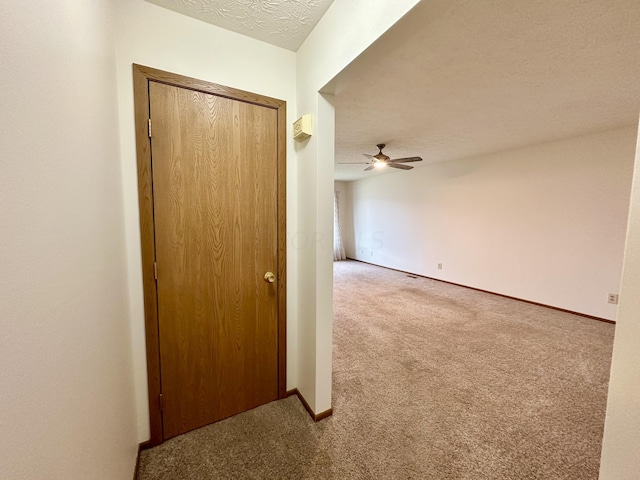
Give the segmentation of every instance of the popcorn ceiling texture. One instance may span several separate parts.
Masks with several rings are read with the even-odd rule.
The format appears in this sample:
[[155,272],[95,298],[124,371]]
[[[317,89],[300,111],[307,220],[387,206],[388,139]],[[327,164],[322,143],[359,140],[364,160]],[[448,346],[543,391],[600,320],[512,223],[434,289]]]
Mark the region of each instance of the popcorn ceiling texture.
[[[637,58],[640,47],[640,3],[636,0],[583,0],[514,2],[510,0],[429,0],[420,3],[334,79],[336,120],[335,162],[363,162],[363,153],[376,153],[376,143],[387,143],[385,153],[393,158],[418,155],[425,160],[412,165],[418,170],[429,164],[503,151],[637,124],[640,107],[640,63]],[[337,180],[351,180],[383,174],[384,169],[366,172],[362,166],[338,165],[336,171]],[[415,171],[390,173],[394,175],[412,175]]]
[[151,3],[200,20],[289,50],[296,51],[334,0],[174,0],[146,0]]

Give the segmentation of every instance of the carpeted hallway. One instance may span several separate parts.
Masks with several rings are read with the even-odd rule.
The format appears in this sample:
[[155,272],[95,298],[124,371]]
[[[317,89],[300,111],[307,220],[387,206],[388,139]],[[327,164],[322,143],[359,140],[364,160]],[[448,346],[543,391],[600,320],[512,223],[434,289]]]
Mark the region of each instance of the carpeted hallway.
[[597,479],[614,325],[512,300],[353,261],[335,262],[333,416],[314,425],[296,397],[278,401],[173,439],[142,453],[138,479],[438,479]]

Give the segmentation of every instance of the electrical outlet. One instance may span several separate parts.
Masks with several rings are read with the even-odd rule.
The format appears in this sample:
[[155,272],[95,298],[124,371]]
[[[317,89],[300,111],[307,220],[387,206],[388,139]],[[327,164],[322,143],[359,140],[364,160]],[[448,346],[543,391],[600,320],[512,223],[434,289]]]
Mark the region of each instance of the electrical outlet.
[[608,303],[613,304],[618,304],[619,295],[615,293],[609,293],[608,296]]
[[438,270],[442,270],[442,263],[438,263]]

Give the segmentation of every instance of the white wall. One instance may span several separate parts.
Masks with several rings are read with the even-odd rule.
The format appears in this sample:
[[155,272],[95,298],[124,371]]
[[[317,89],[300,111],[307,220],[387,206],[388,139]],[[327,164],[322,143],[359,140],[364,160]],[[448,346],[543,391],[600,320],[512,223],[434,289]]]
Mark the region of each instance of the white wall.
[[296,112],[295,53],[228,31],[139,0],[119,0],[118,7],[117,54],[121,147],[126,223],[128,266],[131,304],[130,309],[135,368],[136,400],[138,415],[138,439],[145,442],[149,437],[148,399],[144,331],[144,317],[141,266],[139,219],[133,111],[132,62],[276,98],[287,101],[287,136],[289,140],[287,160],[287,222],[289,241],[288,255],[287,356],[287,388],[295,387],[297,360],[297,259],[290,240],[296,231],[296,163],[291,131]]
[[352,258],[608,319],[616,319],[616,306],[607,303],[607,292],[619,292],[635,144],[636,127],[630,127],[478,157],[437,164],[352,182],[352,199],[355,239],[347,255]]
[[330,96],[318,94],[325,85],[416,4],[419,0],[374,1],[368,0],[336,0],[297,52],[297,116],[311,113],[313,120],[313,136],[307,141],[296,146],[298,167],[297,186],[298,229],[296,233],[298,240],[297,246],[299,275],[298,296],[298,344],[299,348],[297,386],[315,412],[323,412],[331,407],[332,261],[333,212],[334,112]]
[[116,76],[111,2],[107,0],[79,1],[36,0],[29,2],[2,2],[0,9],[0,183],[0,369],[0,477],[4,480],[30,479],[131,479],[137,446],[128,306],[117,121]]
[[640,138],[639,136],[635,156],[635,167],[627,233],[622,286],[614,344],[602,454],[600,476],[600,480],[636,480],[640,471],[640,393],[640,227]]

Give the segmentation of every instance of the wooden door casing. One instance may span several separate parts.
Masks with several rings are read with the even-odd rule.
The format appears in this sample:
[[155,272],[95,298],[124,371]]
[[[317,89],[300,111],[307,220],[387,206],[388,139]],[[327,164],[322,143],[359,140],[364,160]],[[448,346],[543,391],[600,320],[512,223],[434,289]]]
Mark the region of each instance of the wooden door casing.
[[[202,419],[219,419],[283,396],[286,392],[285,199],[285,104],[281,101],[134,65],[134,80],[144,284],[151,437],[151,446],[184,430],[197,427]],[[174,328],[163,323],[163,310],[168,316],[191,317],[200,331],[190,339],[179,327],[168,337],[192,344],[195,356],[215,360],[210,379],[190,375],[188,367],[172,372],[160,355],[171,348],[158,330]],[[180,104],[189,104],[205,112],[185,133],[195,133],[195,151],[187,153],[197,160],[189,167],[182,158],[162,168],[155,160],[164,147],[175,153],[176,145],[162,145],[163,120],[172,117],[184,125],[190,113],[179,112]],[[160,408],[160,371],[177,379],[173,388],[194,397],[208,396],[232,386],[221,398],[194,409],[179,407],[170,414],[176,405],[169,385],[162,384],[165,416],[172,416],[163,429]],[[239,358],[238,352],[248,350],[245,338],[265,338],[276,346],[271,356],[260,354]],[[248,122],[259,141],[250,134],[243,139],[238,128],[207,130],[213,123],[221,124],[224,117]],[[265,301],[277,317],[276,323],[266,318],[241,326],[236,319],[265,308]],[[252,217],[270,217],[276,220],[262,231],[254,231],[240,211],[248,211]],[[247,162],[237,162],[222,174],[215,162],[228,157],[251,159]],[[224,335],[226,348],[210,350],[201,339]],[[197,281],[183,279],[180,272],[188,262],[198,266]],[[154,164],[151,169],[151,149],[146,129],[151,101]],[[206,228],[184,229],[185,215],[192,216],[195,224],[206,218]],[[188,291],[197,293],[201,299],[216,297],[216,301],[180,301]],[[178,300],[173,306],[162,304],[166,291],[176,292]],[[194,178],[200,175],[208,176],[212,187],[194,186]],[[232,237],[233,252],[222,252],[224,242],[220,232]],[[277,283],[273,286],[263,280],[264,272],[275,269]],[[270,144],[271,156],[256,152],[255,144]],[[275,187],[269,196],[258,179],[268,179]],[[175,245],[190,243],[192,248],[188,254],[178,252]],[[251,185],[249,196],[240,195],[239,183]],[[163,106],[153,106],[154,89],[157,97],[166,98]],[[218,324],[207,326],[200,320],[209,314]],[[191,205],[186,214],[177,214],[177,204]],[[158,285],[153,278],[153,260],[158,259]],[[227,209],[213,198],[217,192],[228,202]],[[169,260],[177,259],[174,273],[166,270]],[[223,258],[225,262],[202,262],[203,258]],[[174,226],[159,225],[173,217]],[[251,280],[247,283],[246,272],[253,269]],[[256,294],[258,304],[248,298]],[[154,224],[154,198],[157,210]],[[256,391],[269,392],[261,397]],[[273,233],[274,241],[265,241]],[[190,414],[197,419],[190,424]],[[223,293],[228,286],[231,295]],[[210,153],[209,164],[204,156]],[[225,137],[231,142],[219,142]],[[211,242],[202,242],[206,236]]]

